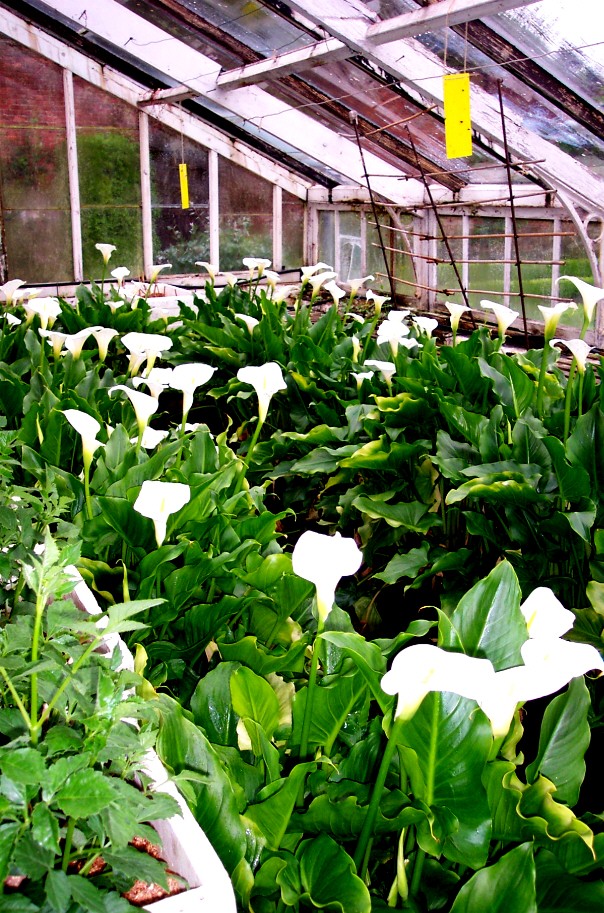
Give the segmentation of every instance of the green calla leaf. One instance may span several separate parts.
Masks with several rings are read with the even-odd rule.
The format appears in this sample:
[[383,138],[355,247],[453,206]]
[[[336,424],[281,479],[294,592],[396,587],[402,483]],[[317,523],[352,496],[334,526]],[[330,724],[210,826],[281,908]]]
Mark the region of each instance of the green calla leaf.
[[496,863],[475,874],[460,890],[451,909],[451,913],[524,913],[537,913],[536,886],[536,874],[532,843],[526,843],[508,852]]
[[301,885],[303,892],[301,900],[307,899],[315,908],[321,909],[326,908],[343,913],[353,910],[357,913],[371,913],[371,900],[367,887],[356,874],[354,864],[350,857],[333,839],[325,834],[310,841],[303,841],[296,854],[299,860]]
[[552,700],[546,709],[542,723],[537,758],[527,767],[526,774],[529,782],[533,782],[540,773],[556,786],[556,800],[572,807],[576,804],[586,768],[584,756],[590,741],[590,729],[588,721],[588,712],[591,706],[590,696],[583,677],[573,679],[565,692]]
[[407,553],[395,555],[388,563],[384,571],[374,574],[376,578],[381,580],[388,584],[395,584],[402,576],[412,578],[416,577],[419,572],[428,562],[428,556],[429,548],[428,543],[423,543],[420,547],[409,550]]
[[244,666],[240,666],[232,672],[230,679],[230,686],[233,709],[240,717],[255,720],[263,729],[270,739],[279,722],[280,711],[278,698],[269,683],[250,669]]
[[462,648],[467,654],[489,659],[498,670],[523,664],[520,649],[528,636],[525,620],[520,610],[521,592],[516,574],[509,562],[503,561],[495,567],[487,577],[480,581],[467,593],[463,596],[449,620],[450,624],[443,645],[457,649]]
[[277,780],[272,782],[259,793],[258,802],[248,806],[245,812],[245,818],[250,820],[258,827],[264,838],[269,849],[278,850],[284,838],[302,784],[308,773],[316,770],[316,766],[312,761],[294,765],[287,778]]
[[392,505],[374,496],[359,495],[351,503],[362,513],[373,519],[384,519],[387,524],[395,528],[402,527],[415,532],[424,533],[433,527],[440,525],[442,521],[433,513],[429,513],[429,506],[417,501],[396,504]]

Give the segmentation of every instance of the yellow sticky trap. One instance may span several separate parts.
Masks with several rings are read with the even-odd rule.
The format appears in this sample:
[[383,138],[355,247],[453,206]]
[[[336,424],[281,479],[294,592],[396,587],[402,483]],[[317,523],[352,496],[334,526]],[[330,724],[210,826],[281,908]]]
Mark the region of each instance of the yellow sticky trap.
[[472,153],[472,134],[470,110],[470,77],[468,73],[444,75],[443,80],[443,91],[445,126],[446,154],[447,158],[469,157]]
[[180,188],[181,196],[181,209],[189,209],[189,193],[188,180],[187,167],[186,163],[180,163],[179,166]]

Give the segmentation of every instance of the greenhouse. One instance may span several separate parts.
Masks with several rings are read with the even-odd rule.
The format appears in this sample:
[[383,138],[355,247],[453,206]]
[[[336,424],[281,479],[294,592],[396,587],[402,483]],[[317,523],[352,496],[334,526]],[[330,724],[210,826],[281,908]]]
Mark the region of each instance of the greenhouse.
[[604,13],[593,0],[0,0],[0,913],[123,913],[136,907],[159,913],[369,913],[393,909],[421,913],[580,913],[604,911],[604,794],[600,771],[604,711]]

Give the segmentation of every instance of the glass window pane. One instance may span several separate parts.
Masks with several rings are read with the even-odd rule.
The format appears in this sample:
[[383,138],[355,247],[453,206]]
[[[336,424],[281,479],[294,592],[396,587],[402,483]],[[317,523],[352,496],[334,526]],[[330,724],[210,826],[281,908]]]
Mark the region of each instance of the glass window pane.
[[335,213],[332,211],[320,211],[318,214],[319,220],[318,243],[318,260],[331,265],[335,264]]
[[[461,294],[458,280],[447,250],[445,243],[441,241],[437,246],[437,259],[444,261],[437,264],[437,286],[440,294],[446,301]],[[463,240],[459,237],[462,233],[462,218],[455,216],[441,216],[442,226],[454,259],[457,264],[460,275],[462,274]],[[460,297],[454,298],[461,303]]]
[[63,210],[12,210],[4,213],[4,224],[9,274],[11,278],[22,278],[28,285],[42,282],[65,281],[73,280],[73,271],[70,212]]
[[304,201],[283,190],[282,197],[282,222],[283,226],[282,233],[282,265],[284,269],[296,268],[304,264],[304,232],[306,207]]
[[[188,273],[197,272],[196,261],[208,261],[210,257],[209,244],[209,200],[208,151],[192,141],[169,129],[158,124],[152,124],[150,130],[151,189],[152,204],[154,263],[170,262],[174,273]],[[181,201],[179,163],[186,162],[189,194],[189,209],[182,210]]]
[[219,165],[220,254],[220,270],[239,270],[243,268],[242,259],[249,256],[272,259],[272,236],[273,192],[272,185],[262,178],[220,156]]
[[[570,275],[584,280],[592,284],[594,283],[592,272],[583,242],[577,235],[573,234],[572,236],[563,236],[561,240],[561,257],[564,261],[564,265],[560,267],[560,274],[565,275]],[[582,299],[580,292],[571,282],[563,281],[557,285],[559,295],[572,300],[578,305],[577,311],[567,311],[562,317],[560,324],[581,327],[583,318]],[[575,231],[572,222],[564,222],[561,227],[562,231]],[[594,329],[595,319],[592,323],[591,329]]]
[[132,278],[143,276],[142,248],[142,226],[140,209],[132,207],[88,207],[82,209],[81,218],[84,278],[100,278],[103,264],[101,255],[95,246],[97,242],[114,244],[117,249],[112,255],[108,270],[114,269],[119,266],[126,266],[129,270]]
[[339,213],[338,257],[336,263],[336,270],[340,281],[346,283],[352,279],[363,277],[363,259],[361,228],[361,215],[357,212],[344,212]]
[[501,298],[504,291],[504,238],[491,236],[505,233],[505,220],[500,218],[479,218],[470,220],[470,232],[472,236],[469,243],[469,289],[475,292],[469,294],[470,306],[479,307],[481,298],[492,298],[496,301],[502,303]]
[[5,209],[69,208],[69,193],[66,142],[65,130],[22,127],[17,129],[3,129],[0,147],[0,170],[2,177],[2,202]]
[[[417,281],[413,259],[408,254],[409,249],[408,244],[413,241],[402,232],[389,228],[390,218],[384,214],[380,214],[380,224],[391,276],[395,279],[395,289],[398,295],[415,299],[415,293],[414,286]],[[367,273],[375,276],[375,280],[366,285],[376,291],[380,291],[390,294],[390,288],[386,272],[383,253],[380,246],[377,229],[373,224],[373,213],[367,213]],[[405,216],[399,220],[400,226],[409,230],[413,230],[413,216]]]
[[[542,315],[538,309],[539,305],[549,305],[552,288],[552,261],[553,241],[551,234],[554,230],[553,222],[549,220],[524,219],[518,222],[518,245],[521,263],[521,271],[522,285],[525,296],[526,315],[529,320],[542,320]],[[510,291],[518,294],[519,288],[518,271],[515,262],[510,269]],[[514,310],[521,310],[521,300],[519,295],[512,295],[510,302]],[[511,258],[515,259],[513,240]],[[546,298],[532,298],[531,295],[540,295]]]

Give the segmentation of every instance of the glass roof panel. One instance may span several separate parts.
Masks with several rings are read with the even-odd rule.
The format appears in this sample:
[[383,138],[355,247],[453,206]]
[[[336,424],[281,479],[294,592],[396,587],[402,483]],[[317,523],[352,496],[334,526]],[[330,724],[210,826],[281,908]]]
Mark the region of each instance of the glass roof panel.
[[601,0],[540,0],[540,2],[486,19],[485,22],[514,44],[525,54],[538,59],[540,64],[559,80],[573,88],[576,92],[597,105],[604,101],[604,18]]

